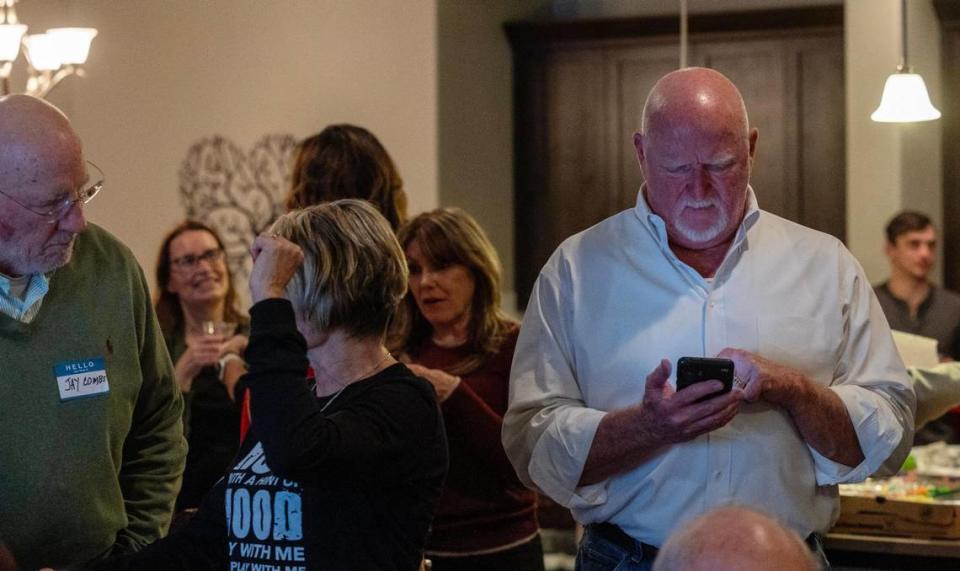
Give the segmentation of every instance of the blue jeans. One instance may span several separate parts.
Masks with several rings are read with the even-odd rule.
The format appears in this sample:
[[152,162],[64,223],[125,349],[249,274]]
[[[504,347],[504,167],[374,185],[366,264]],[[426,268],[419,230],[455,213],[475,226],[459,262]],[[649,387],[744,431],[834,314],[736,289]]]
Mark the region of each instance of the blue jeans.
[[632,550],[627,550],[599,535],[591,527],[587,526],[577,552],[575,570],[580,571],[651,571],[653,566],[653,557],[645,558],[640,549]]
[[822,538],[819,534],[815,533],[807,537],[805,541],[810,549],[815,559],[819,564],[822,571],[831,571],[832,567],[827,558],[823,547]]

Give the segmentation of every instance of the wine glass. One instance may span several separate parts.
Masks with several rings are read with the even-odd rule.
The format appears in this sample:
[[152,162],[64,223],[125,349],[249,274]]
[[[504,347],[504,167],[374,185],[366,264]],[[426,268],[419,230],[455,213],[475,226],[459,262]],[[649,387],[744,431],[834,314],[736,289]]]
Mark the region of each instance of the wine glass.
[[200,333],[207,336],[218,335],[222,336],[225,341],[234,335],[237,325],[236,323],[220,321],[205,320],[200,323]]

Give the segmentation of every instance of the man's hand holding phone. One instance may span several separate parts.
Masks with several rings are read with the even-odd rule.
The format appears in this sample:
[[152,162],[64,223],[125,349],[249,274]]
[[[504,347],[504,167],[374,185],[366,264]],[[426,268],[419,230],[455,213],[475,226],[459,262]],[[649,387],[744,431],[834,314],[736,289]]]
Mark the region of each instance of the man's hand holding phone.
[[[735,370],[734,363],[731,359],[717,358],[682,357],[678,360],[677,383],[677,390],[682,390],[694,384],[714,380],[722,381],[723,386],[718,393],[729,393],[733,387],[735,378]],[[708,398],[715,395],[711,394]]]
[[735,417],[739,410],[741,395],[740,390],[724,392],[724,381],[711,379],[695,383],[682,390],[674,391],[668,382],[671,370],[670,360],[663,359],[657,368],[647,376],[640,417],[641,431],[655,442],[663,444],[673,444],[687,441],[722,427]]
[[743,385],[743,399],[747,402],[755,402],[759,400],[763,400],[770,403],[788,407],[798,398],[802,399],[805,392],[802,387],[808,382],[803,372],[788,366],[777,363],[753,353],[741,349],[727,348],[718,353],[718,357],[731,360],[734,364],[738,378],[742,379]]

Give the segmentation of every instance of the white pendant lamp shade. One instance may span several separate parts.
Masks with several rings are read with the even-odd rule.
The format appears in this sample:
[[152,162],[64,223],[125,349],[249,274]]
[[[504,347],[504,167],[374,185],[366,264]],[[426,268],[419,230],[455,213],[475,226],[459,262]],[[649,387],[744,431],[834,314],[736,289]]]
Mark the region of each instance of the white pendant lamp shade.
[[27,29],[27,25],[17,24],[0,24],[0,62],[11,62],[17,59],[20,50],[21,40]]
[[913,73],[908,61],[907,10],[906,0],[901,0],[901,60],[896,72],[887,78],[879,106],[871,115],[871,119],[876,122],[897,123],[930,121],[941,117],[941,113],[932,104],[923,78],[918,74]]
[[935,120],[941,117],[941,113],[931,103],[925,83],[919,74],[909,73],[894,73],[887,78],[879,107],[871,116],[872,120],[878,122],[915,122]]
[[27,36],[24,40],[24,44],[26,48],[26,54],[33,69],[40,71],[53,71],[58,69],[61,64],[60,54],[58,52],[57,47],[52,37],[47,34],[36,34]]
[[93,28],[56,28],[47,30],[46,36],[49,36],[60,59],[62,64],[79,65],[85,63],[88,57],[91,43],[98,31]]

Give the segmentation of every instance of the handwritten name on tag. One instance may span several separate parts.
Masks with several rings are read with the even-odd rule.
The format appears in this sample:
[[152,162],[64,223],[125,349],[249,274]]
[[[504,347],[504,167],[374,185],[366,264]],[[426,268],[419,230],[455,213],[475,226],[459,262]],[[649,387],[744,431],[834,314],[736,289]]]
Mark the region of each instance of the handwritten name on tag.
[[54,368],[61,401],[107,393],[109,393],[109,386],[103,357],[57,363]]

